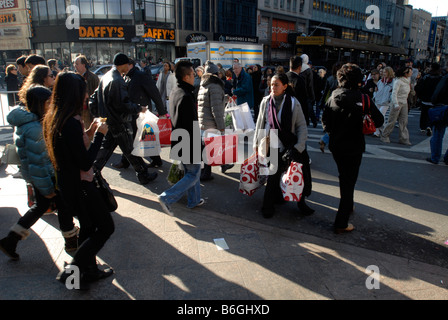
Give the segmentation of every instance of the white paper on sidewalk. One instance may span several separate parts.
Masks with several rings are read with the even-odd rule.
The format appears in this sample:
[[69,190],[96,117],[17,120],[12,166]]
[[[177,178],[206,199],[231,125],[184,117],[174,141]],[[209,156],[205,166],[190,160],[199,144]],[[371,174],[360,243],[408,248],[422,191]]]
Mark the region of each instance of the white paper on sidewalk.
[[217,247],[218,250],[228,250],[229,248],[224,238],[217,238],[219,239],[214,239],[214,242]]

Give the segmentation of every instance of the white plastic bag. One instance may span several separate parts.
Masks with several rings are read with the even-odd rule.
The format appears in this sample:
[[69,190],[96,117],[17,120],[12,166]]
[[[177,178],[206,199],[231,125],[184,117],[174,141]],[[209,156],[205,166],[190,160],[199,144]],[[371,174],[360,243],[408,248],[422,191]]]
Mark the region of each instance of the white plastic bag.
[[250,129],[255,130],[255,124],[248,104],[244,103],[240,105],[236,105],[236,103],[231,99],[225,109],[226,112],[231,112],[232,116],[233,124],[233,130],[246,130]]
[[132,155],[140,157],[158,156],[160,154],[161,150],[159,135],[158,122],[158,117],[148,110],[144,113],[140,113],[139,117],[137,120],[137,133],[134,141]]

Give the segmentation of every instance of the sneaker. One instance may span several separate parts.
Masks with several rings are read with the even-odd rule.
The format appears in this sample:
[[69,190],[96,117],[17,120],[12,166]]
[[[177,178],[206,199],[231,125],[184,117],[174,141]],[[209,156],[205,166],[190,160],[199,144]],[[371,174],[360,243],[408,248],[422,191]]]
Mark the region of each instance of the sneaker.
[[187,207],[190,209],[191,209],[202,206],[205,202],[206,201],[202,198],[201,198],[198,204],[192,207]]
[[158,196],[158,200],[164,212],[170,216],[174,216],[174,214],[171,210],[171,209],[162,199],[160,195]]
[[430,137],[431,135],[432,137],[432,129],[429,127],[427,127],[426,130],[426,135]]

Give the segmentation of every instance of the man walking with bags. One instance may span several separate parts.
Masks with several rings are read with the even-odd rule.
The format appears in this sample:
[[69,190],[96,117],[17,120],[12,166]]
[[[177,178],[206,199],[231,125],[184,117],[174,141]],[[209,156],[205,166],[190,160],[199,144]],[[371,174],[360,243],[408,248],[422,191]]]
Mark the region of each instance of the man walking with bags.
[[128,95],[126,84],[122,76],[128,72],[129,68],[129,59],[124,53],[119,53],[115,55],[113,62],[115,66],[101,78],[98,88],[90,98],[89,107],[94,116],[105,118],[110,129],[103,140],[102,145],[93,166],[95,170],[101,171],[118,145],[136,172],[139,182],[143,185],[148,183],[157,177],[157,172],[149,173],[143,159],[135,156],[131,154],[133,149],[133,131],[131,123],[132,116],[141,112],[146,112],[146,108],[131,102]]
[[[131,101],[132,102],[142,106],[151,106],[153,100],[154,102],[158,113],[159,119],[166,119],[167,111],[155,82],[150,75],[138,69],[135,65],[134,61],[130,59],[129,70],[127,73],[125,79],[128,89],[128,94]],[[123,154],[120,162],[112,165],[114,168],[121,169],[129,168],[129,162]],[[162,166],[162,161],[159,155],[157,156],[151,156],[151,162],[147,167],[156,168]],[[134,140],[137,130],[136,122],[138,115],[133,115],[133,118],[131,123],[133,130],[133,134]]]
[[187,207],[192,208],[203,205],[204,201],[200,196],[201,152],[201,139],[196,102],[194,95],[194,81],[195,77],[192,63],[188,61],[179,61],[175,67],[175,74],[178,84],[173,90],[170,96],[170,112],[173,130],[170,155],[171,160],[180,160],[183,165],[185,173],[183,178],[173,186],[158,196],[158,200],[164,212],[171,216],[174,216],[170,206],[181,199],[185,193],[188,199]]

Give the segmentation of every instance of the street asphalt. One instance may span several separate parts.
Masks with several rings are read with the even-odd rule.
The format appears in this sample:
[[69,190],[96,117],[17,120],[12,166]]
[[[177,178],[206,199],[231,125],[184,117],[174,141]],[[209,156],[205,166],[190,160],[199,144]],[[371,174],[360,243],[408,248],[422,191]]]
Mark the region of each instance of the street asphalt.
[[[187,209],[185,199],[173,206],[175,217],[164,214],[155,196],[168,187],[165,178],[169,164],[166,156],[167,148],[163,152],[164,166],[158,170],[158,179],[146,186],[139,186],[131,169],[120,171],[106,167],[103,174],[111,184],[119,205],[113,216],[116,227],[115,232],[98,255],[99,265],[110,266],[116,271],[113,276],[93,284],[88,292],[68,288],[54,279],[56,275],[71,258],[64,250],[64,241],[58,229],[57,216],[53,214],[42,217],[32,228],[30,237],[18,244],[19,261],[12,261],[0,253],[0,300],[169,300],[173,301],[306,300],[448,300],[447,243],[446,192],[445,180],[448,168],[442,164],[437,166],[425,163],[422,152],[417,149],[419,143],[427,143],[427,138],[414,136],[414,150],[394,144],[383,146],[375,139],[368,136],[368,146],[355,196],[356,205],[353,220],[357,230],[350,234],[336,235],[331,232],[331,226],[338,200],[338,182],[330,152],[321,155],[316,146],[320,132],[311,130],[309,147],[313,164],[313,193],[308,202],[317,210],[311,218],[297,215],[294,203],[284,204],[273,219],[262,219],[259,208],[263,190],[258,191],[252,198],[237,192],[239,165],[224,175],[214,168],[215,179],[201,185],[206,204],[199,208]],[[0,237],[6,236],[10,227],[27,211],[25,180],[13,177],[15,167],[2,165],[0,169]],[[11,130],[3,127],[0,131],[0,148],[4,145]],[[426,175],[418,175],[422,189],[416,193],[413,176],[421,172]],[[179,310],[176,303],[168,312],[188,312],[187,308]],[[119,148],[111,162],[119,160]],[[390,170],[378,170],[378,164]],[[395,156],[384,155],[385,149]]]

